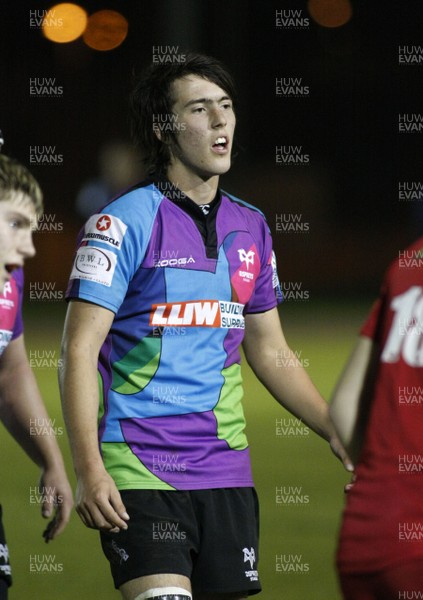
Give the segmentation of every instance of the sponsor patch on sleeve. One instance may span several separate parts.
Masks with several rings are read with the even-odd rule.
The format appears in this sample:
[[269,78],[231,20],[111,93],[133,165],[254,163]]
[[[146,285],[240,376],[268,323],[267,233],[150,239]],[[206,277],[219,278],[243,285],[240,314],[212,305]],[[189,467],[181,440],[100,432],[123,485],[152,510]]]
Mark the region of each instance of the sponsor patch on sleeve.
[[101,284],[110,287],[115,269],[117,260],[116,255],[111,251],[93,246],[82,246],[77,251],[70,279],[78,279],[85,280]]
[[117,249],[120,249],[127,229],[127,225],[117,217],[109,214],[95,214],[88,219],[85,226],[83,241],[100,241]]

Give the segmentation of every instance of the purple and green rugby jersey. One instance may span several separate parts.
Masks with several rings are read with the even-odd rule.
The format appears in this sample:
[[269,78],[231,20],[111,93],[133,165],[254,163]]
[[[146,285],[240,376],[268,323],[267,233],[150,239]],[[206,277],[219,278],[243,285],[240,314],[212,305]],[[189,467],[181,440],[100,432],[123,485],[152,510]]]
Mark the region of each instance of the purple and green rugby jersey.
[[262,214],[255,208],[220,191],[213,202],[201,208],[165,180],[149,180],[117,198],[88,220],[81,234],[66,298],[80,298],[115,312],[114,322],[101,350],[99,362],[100,387],[99,438],[104,464],[120,489],[177,489],[181,490],[253,486],[248,445],[244,432],[245,422],[241,402],[243,395],[239,349],[244,333],[244,314],[271,310],[281,298],[269,230]]

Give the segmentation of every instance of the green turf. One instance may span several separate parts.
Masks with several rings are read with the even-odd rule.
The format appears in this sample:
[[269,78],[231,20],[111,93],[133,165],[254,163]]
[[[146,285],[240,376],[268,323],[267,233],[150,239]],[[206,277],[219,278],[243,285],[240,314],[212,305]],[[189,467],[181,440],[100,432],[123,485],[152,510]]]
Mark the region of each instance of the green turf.
[[[333,563],[337,530],[343,503],[343,486],[349,478],[323,441],[313,434],[293,436],[290,427],[293,418],[279,407],[244,365],[244,378],[246,391],[245,406],[255,479],[261,506],[261,531],[260,570],[264,591],[259,597],[268,600],[340,600]],[[96,532],[85,528],[74,513],[67,529],[58,540],[46,545],[41,536],[44,524],[37,505],[31,503],[31,488],[37,484],[38,470],[3,430],[1,436],[2,457],[1,466],[2,489],[1,499],[14,573],[14,585],[10,600],[67,600],[100,598],[106,600],[121,597],[113,589],[107,563],[102,554]],[[285,333],[292,348],[300,352],[310,374],[323,394],[328,397],[353,343],[357,329],[368,308],[368,302],[327,304],[315,301],[294,305],[288,302],[282,311]],[[63,311],[58,305],[30,306],[26,316],[26,336],[28,350],[50,351],[53,363],[58,357]],[[56,419],[55,426],[64,427],[59,404],[56,370],[52,367],[34,370],[52,419]],[[75,481],[70,464],[66,435],[58,435],[58,441],[64,453],[71,482]],[[37,572],[30,560],[54,565],[49,572]],[[301,489],[299,493],[283,494],[282,502],[276,503],[276,487],[289,492],[295,487]],[[276,419],[284,419],[284,426],[276,436]],[[287,571],[276,571],[276,556],[281,561]],[[301,567],[292,567],[294,555]],[[297,496],[294,503],[288,503],[288,496]]]

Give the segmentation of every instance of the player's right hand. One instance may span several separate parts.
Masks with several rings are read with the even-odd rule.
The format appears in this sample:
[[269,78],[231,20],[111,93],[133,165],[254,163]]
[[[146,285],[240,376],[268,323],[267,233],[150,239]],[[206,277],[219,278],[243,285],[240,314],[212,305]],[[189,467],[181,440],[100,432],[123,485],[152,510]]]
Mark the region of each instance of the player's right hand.
[[123,529],[128,529],[128,524],[129,516],[123,503],[119,492],[113,480],[107,472],[98,470],[92,472],[86,473],[78,478],[76,497],[76,510],[82,521],[87,527],[116,533]]

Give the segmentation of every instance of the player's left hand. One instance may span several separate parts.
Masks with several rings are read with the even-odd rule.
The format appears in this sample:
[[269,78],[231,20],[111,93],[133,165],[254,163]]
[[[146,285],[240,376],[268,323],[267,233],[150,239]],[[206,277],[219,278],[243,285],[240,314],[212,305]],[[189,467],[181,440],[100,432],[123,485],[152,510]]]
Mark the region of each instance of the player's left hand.
[[46,543],[52,540],[63,531],[69,520],[73,503],[73,495],[63,467],[57,466],[55,467],[46,467],[42,472],[39,484],[39,491],[41,498],[41,512],[43,517],[51,520],[42,534]]

